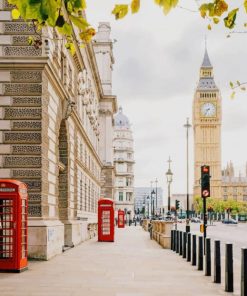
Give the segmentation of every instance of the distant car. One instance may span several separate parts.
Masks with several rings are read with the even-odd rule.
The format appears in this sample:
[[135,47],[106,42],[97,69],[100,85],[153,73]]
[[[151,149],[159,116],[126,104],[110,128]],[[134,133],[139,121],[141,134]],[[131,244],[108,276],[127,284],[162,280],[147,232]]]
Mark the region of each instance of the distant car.
[[179,218],[177,219],[177,223],[183,223],[183,220]]
[[191,220],[191,222],[195,223],[199,223],[202,221],[200,219],[196,217],[192,217]]
[[227,219],[222,220],[222,223],[227,224],[237,224],[239,223],[235,220],[231,218]]

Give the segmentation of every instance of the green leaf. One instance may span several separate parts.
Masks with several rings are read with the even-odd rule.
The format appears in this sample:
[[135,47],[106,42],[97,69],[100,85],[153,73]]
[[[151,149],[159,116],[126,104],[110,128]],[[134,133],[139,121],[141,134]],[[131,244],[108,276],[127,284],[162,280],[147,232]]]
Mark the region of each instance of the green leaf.
[[235,98],[235,94],[237,93],[233,92],[232,91],[230,98],[233,99]]
[[229,83],[231,88],[235,87],[234,86],[233,82],[231,82]]
[[238,81],[236,81],[237,85],[240,86],[240,82]]
[[72,34],[72,29],[71,25],[66,22],[61,28],[59,27],[57,27],[57,28],[59,32],[60,33],[64,35],[69,36]]
[[81,17],[78,17],[71,15],[69,17],[73,24],[79,28],[79,29],[84,30],[89,26],[88,22],[86,21],[87,20]]

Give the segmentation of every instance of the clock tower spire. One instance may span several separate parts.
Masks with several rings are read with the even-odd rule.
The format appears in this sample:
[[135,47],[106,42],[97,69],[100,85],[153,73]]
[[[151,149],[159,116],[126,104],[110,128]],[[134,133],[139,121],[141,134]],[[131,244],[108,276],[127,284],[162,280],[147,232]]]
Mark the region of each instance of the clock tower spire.
[[193,104],[193,120],[194,142],[194,196],[200,196],[200,167],[203,165],[209,165],[211,178],[210,180],[211,188],[211,197],[221,198],[221,118],[221,98],[219,90],[215,83],[214,79],[213,68],[206,47],[205,49],[204,58],[200,70],[200,78],[195,92]]

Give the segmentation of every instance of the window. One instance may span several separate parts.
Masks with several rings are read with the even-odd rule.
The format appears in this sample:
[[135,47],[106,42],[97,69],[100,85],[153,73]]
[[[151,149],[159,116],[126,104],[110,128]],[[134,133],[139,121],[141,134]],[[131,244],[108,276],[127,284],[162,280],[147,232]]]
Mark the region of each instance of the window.
[[222,196],[224,197],[224,201],[226,201],[228,198],[228,196],[226,195]]
[[233,199],[236,200],[237,200],[237,195],[233,195]]
[[247,195],[243,195],[243,201],[247,201]]
[[119,201],[123,201],[123,192],[119,192]]

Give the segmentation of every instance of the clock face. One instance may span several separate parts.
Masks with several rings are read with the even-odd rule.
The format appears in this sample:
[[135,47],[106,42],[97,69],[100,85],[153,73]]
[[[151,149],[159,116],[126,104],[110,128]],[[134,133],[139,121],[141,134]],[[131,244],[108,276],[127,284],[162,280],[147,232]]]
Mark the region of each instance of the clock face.
[[201,107],[201,112],[203,116],[208,117],[212,117],[216,115],[216,106],[212,103],[208,103],[210,102],[203,104]]

